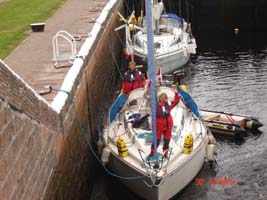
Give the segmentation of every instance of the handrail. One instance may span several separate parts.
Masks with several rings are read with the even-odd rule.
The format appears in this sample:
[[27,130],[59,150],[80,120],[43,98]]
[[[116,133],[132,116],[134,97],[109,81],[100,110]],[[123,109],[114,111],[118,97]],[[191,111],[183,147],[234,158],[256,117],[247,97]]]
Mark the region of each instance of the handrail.
[[[56,61],[73,60],[74,60],[76,55],[77,55],[77,51],[75,38],[69,33],[67,31],[61,30],[62,31],[58,31],[55,36],[54,36],[52,41],[53,45],[53,60]],[[69,53],[64,54],[60,54],[60,50],[59,39],[60,37],[67,41],[71,48]]]

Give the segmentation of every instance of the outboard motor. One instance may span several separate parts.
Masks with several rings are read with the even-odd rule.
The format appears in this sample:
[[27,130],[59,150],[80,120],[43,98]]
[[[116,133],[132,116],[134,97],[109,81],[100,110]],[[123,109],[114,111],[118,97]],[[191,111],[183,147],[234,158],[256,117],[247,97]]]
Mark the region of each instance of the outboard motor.
[[183,80],[186,76],[186,72],[175,72],[173,73],[174,77],[174,82],[178,82],[179,86],[181,84],[182,78]]

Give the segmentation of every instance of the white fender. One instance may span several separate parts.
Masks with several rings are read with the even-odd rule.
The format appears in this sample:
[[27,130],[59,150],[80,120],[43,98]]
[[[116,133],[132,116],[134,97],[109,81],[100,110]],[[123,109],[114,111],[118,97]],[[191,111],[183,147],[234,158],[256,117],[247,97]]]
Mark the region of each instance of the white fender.
[[186,47],[183,48],[183,53],[185,57],[187,56],[188,52]]
[[106,146],[103,150],[101,159],[104,164],[107,164],[109,161],[110,153],[110,149],[107,147]]
[[215,159],[215,152],[216,146],[213,144],[208,144],[207,147],[207,153],[206,158],[207,156],[208,161],[214,161]]
[[195,54],[196,54],[195,44],[193,43],[189,43],[187,47],[188,53]]

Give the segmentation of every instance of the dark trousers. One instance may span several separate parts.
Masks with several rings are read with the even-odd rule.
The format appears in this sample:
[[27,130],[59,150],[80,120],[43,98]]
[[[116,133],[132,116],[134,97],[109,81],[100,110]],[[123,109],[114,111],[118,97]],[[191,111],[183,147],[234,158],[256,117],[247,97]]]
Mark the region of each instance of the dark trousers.
[[[170,139],[167,139],[164,137],[163,151],[167,151],[165,150],[169,149],[169,147]],[[154,143],[152,143],[151,148],[151,154],[154,154]],[[159,146],[160,142],[161,139],[157,139],[157,148]]]

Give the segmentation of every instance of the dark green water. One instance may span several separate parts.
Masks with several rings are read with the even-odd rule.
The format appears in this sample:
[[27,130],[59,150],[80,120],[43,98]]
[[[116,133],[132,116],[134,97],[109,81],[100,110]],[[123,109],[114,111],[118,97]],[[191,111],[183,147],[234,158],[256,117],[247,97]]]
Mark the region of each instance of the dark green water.
[[[213,110],[226,111],[248,115],[257,117],[265,126],[261,128],[262,134],[248,134],[244,143],[238,145],[231,141],[225,140],[218,140],[218,166],[213,172],[205,165],[197,177],[205,180],[204,186],[198,186],[194,181],[174,199],[184,199],[223,200],[227,199],[246,200],[267,199],[267,105],[267,50],[266,41],[258,37],[242,39],[238,38],[225,38],[219,36],[218,40],[203,40],[199,42],[200,46],[198,55],[193,59],[192,70],[192,75],[187,84],[192,95],[198,103],[200,107]],[[221,177],[235,180],[238,184],[230,185],[223,185],[217,184],[214,186],[210,184],[210,178],[216,178],[218,181]]]

